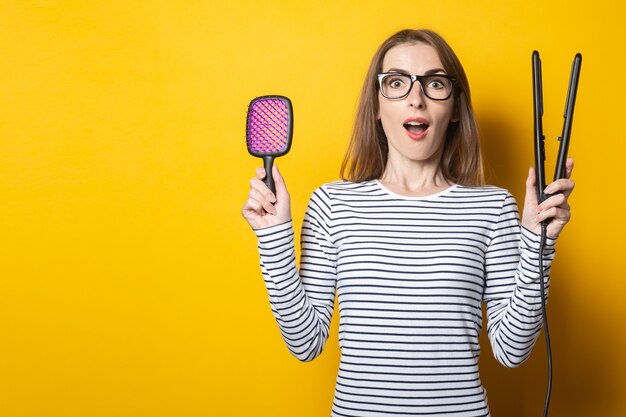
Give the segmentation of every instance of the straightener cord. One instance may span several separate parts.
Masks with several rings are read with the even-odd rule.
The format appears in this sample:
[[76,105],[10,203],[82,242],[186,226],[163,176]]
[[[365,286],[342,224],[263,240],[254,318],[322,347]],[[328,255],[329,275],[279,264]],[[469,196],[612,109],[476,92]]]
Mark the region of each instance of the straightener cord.
[[552,384],[552,356],[546,308],[546,295],[544,279],[543,257],[546,243],[547,227],[546,222],[541,222],[541,236],[539,256],[541,302],[543,322],[547,350],[548,364],[548,382],[545,405],[544,408],[544,417],[548,417],[548,412],[551,392]]

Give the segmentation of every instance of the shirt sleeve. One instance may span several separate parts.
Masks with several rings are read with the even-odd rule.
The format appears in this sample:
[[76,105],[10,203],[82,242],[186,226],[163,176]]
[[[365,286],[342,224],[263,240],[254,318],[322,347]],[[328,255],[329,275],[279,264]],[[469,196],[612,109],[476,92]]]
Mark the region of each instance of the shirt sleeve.
[[[483,300],[486,304],[489,337],[494,355],[499,362],[508,367],[518,366],[528,358],[542,327],[541,299],[539,262],[540,236],[520,225],[517,205],[513,196],[507,192],[503,205],[502,210],[486,254],[485,270],[486,282]],[[555,239],[547,238],[543,260],[546,297],[548,292],[550,266],[555,254]]]
[[283,224],[255,231],[258,237],[261,269],[267,289],[272,311],[276,319],[283,338],[290,352],[300,360],[309,362],[321,353],[329,335],[330,322],[333,313],[336,287],[336,264],[337,252],[330,235],[331,205],[330,199],[323,187],[315,191],[308,205],[302,225],[300,271],[296,265],[293,225],[291,221]]

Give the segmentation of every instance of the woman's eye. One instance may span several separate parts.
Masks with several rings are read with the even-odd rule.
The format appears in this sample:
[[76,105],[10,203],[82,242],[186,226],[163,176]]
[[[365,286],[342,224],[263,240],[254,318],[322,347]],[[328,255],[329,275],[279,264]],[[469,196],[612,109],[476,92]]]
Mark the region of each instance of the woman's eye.
[[448,85],[448,81],[444,78],[434,78],[436,79],[431,79],[428,83],[428,88],[433,88],[431,89],[439,90],[444,89]]
[[429,83],[429,87],[435,89],[441,89],[445,87],[445,85],[443,81],[438,79],[437,80],[433,80]]
[[403,86],[404,84],[404,82],[400,79],[392,79],[391,81],[390,79],[389,86],[392,88],[399,88]]

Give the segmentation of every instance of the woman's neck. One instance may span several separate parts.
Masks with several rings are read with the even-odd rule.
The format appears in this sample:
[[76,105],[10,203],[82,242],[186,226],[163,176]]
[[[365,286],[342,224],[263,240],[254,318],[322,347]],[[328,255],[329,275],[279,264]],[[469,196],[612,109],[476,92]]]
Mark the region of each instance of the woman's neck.
[[399,163],[396,161],[388,161],[384,171],[379,181],[387,188],[397,194],[402,195],[416,197],[425,196],[437,193],[444,190],[454,184],[445,178],[439,166],[439,160],[435,163]]

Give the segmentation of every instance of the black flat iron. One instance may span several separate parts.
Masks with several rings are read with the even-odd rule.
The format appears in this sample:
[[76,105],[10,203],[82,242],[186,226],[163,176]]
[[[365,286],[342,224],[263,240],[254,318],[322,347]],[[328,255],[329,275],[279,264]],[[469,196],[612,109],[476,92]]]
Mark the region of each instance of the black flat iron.
[[[534,113],[534,143],[536,186],[537,199],[539,204],[551,196],[545,192],[545,140],[542,123],[543,109],[542,79],[541,62],[538,51],[534,50],[532,56]],[[566,177],[566,163],[572,126],[574,109],[582,60],[582,55],[576,53],[572,66],[564,115],[564,120],[562,134],[558,139],[560,143],[554,177],[554,181]],[[552,356],[546,308],[545,275],[543,264],[543,255],[546,243],[547,227],[549,221],[545,220],[541,224],[541,240],[539,254],[540,287],[541,295],[541,305],[548,360],[548,382],[544,412],[544,417],[548,417],[548,413],[552,384]]]
[[[545,150],[543,128],[542,122],[543,110],[542,76],[541,63],[538,51],[534,51],[532,55],[533,81],[534,117],[534,122],[536,186],[538,201],[541,202],[550,196],[544,193],[545,185],[545,169],[544,165],[545,157]],[[560,143],[556,167],[554,176],[554,180],[560,179],[566,177],[566,163],[572,127],[574,109],[582,60],[582,55],[578,52],[573,60],[565,108],[562,134],[558,139]]]

